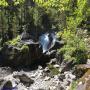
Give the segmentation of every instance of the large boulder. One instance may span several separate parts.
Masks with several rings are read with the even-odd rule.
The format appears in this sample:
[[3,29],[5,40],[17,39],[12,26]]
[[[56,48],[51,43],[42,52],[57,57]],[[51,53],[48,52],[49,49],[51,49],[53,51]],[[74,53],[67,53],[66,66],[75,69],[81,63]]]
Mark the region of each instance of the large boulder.
[[[31,36],[30,34],[30,37],[28,33],[24,33],[18,36],[14,39],[10,41],[6,42],[2,49],[0,57],[1,55],[3,58],[3,60],[2,60],[4,64],[11,65],[11,66],[24,65],[30,65],[35,62],[37,62],[37,60],[41,60],[43,59],[42,63],[44,60],[44,58],[50,58],[50,56],[53,56],[54,58],[56,51],[57,47],[54,45],[56,45],[57,42],[58,44],[59,47],[60,43],[59,41],[58,43],[56,39],[55,34],[51,33],[46,34],[48,33],[46,33],[40,36],[39,40],[36,42],[35,41]],[[55,46],[55,49],[54,47]]]
[[33,61],[37,59],[41,56],[40,51],[38,48],[38,45],[32,45],[34,44],[28,45],[26,45],[22,44],[24,45],[20,48],[15,47],[13,46],[5,45],[2,50],[2,55],[4,59],[3,62],[5,64],[14,66],[21,65],[31,65],[29,64],[33,63]]
[[38,43],[36,44],[33,42],[28,44],[27,41],[22,41],[20,36],[18,36],[18,37],[10,41],[6,42],[2,49],[1,54],[1,55],[3,58],[3,60],[2,60],[4,64],[11,65],[11,66],[24,65],[30,65],[34,60],[38,59],[41,55],[41,51],[40,51]]

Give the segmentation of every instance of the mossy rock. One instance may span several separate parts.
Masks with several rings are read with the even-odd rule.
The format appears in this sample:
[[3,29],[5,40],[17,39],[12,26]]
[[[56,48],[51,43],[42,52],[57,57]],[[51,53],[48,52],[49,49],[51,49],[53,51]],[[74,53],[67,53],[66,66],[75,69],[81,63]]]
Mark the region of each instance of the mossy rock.
[[48,67],[50,71],[51,75],[58,75],[60,73],[58,68],[55,68],[53,65],[49,64],[48,63]]
[[8,65],[14,66],[18,66],[19,64],[19,66],[26,65],[32,65],[30,64],[36,61],[34,60],[37,60],[41,55],[41,53],[39,49],[38,45],[34,44],[36,45],[32,44],[28,45],[21,42],[20,37],[21,36],[17,36],[16,38],[5,43],[1,52],[2,52],[2,55],[4,58],[3,62]]
[[5,43],[13,46],[17,46],[18,44],[19,41],[20,43],[20,36],[18,35],[17,37],[12,40],[11,40]]

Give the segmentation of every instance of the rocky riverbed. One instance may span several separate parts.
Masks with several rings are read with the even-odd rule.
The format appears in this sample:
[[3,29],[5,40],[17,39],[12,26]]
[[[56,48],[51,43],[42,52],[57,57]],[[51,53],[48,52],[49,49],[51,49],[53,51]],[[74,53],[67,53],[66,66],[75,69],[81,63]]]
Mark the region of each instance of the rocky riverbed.
[[[26,68],[13,69],[9,67],[0,67],[0,90],[69,90],[70,85],[75,78],[76,78],[75,75],[72,74],[72,71],[65,71],[65,72],[60,74],[61,71],[59,70],[61,69],[59,65],[55,63],[54,64],[55,60],[51,60],[53,61],[51,62],[50,61],[46,67],[45,65],[44,67],[40,65],[36,66],[38,67],[34,69]],[[55,73],[53,74],[50,69],[52,68],[48,67],[49,64],[50,66],[50,63],[52,63],[52,66],[60,71],[57,72],[59,73]]]
[[7,66],[0,66],[0,90],[81,90],[82,87],[82,90],[90,90],[90,65],[89,63],[85,64],[77,65],[72,68],[70,66],[72,65],[71,62],[69,62],[66,64],[62,62],[62,64],[57,63],[57,59],[55,58],[54,58],[49,61],[51,62],[47,62],[46,65],[41,64],[33,65],[33,67],[20,67],[14,68],[16,67],[12,68]]

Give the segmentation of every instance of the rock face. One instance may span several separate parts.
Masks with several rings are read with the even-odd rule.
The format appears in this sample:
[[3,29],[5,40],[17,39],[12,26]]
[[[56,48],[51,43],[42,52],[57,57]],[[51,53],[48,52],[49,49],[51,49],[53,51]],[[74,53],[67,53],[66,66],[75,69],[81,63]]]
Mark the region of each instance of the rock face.
[[3,63],[9,65],[13,66],[16,65],[14,66],[21,65],[29,65],[34,62],[31,61],[35,61],[34,60],[39,58],[41,55],[40,51],[38,47],[38,45],[36,45],[30,44],[32,45],[28,45],[24,47],[24,44],[21,49],[20,47],[19,49],[14,47],[9,47],[9,45],[4,46],[2,50],[2,55],[4,58],[3,62],[5,62]]
[[11,81],[7,81],[3,86],[1,90],[5,90],[12,89],[12,82]]
[[[43,46],[42,42],[43,44],[43,35],[45,36],[47,34],[43,34],[40,38],[40,39],[38,42],[34,42],[36,41],[27,33],[23,33],[23,34],[20,35],[22,36],[16,36],[18,37],[10,41],[6,42],[1,51],[0,56],[4,57],[3,58],[3,59],[1,63],[3,62],[4,64],[13,66],[22,65],[30,65],[35,62],[37,62],[40,58],[41,60],[43,59],[44,61],[44,58],[50,58],[50,56],[53,56],[54,57],[56,52],[53,52],[53,48],[54,50],[54,51],[58,48],[54,48],[56,40],[55,35],[51,33],[50,35],[52,36],[51,40],[49,36],[46,37],[48,37],[48,41],[47,42],[45,41]],[[52,45],[53,43],[53,47]],[[42,38],[42,41],[41,39]]]
[[90,90],[90,64],[89,63],[85,64],[81,64],[76,66],[77,68],[78,71],[79,69],[79,74],[81,69],[83,73],[81,78],[78,80],[78,84],[76,90]]
[[78,85],[76,90],[82,90],[80,89],[85,90],[90,90],[90,69],[88,69],[88,70],[79,81]]

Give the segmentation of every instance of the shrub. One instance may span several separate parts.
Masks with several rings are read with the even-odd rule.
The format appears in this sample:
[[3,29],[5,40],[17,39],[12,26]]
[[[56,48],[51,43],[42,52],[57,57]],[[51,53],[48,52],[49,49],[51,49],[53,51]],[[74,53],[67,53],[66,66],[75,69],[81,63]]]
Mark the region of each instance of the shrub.
[[64,44],[63,48],[62,48],[58,51],[63,54],[64,58],[64,60],[73,60],[77,63],[84,63],[87,57],[86,52],[87,49],[83,38],[82,38],[76,34],[71,32],[70,30],[67,31],[65,30],[62,35],[62,38],[65,42],[65,46]]

